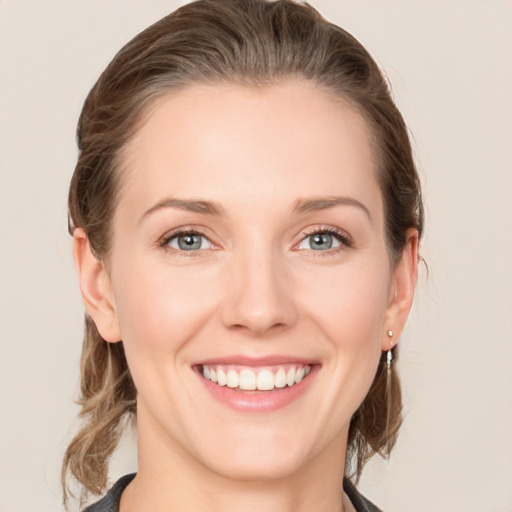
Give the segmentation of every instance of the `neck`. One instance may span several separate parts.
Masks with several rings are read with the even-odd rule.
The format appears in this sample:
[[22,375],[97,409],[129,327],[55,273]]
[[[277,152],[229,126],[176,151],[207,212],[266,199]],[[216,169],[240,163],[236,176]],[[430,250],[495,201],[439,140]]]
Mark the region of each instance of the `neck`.
[[347,503],[343,501],[343,491],[342,486],[345,461],[346,435],[340,435],[336,442],[326,447],[299,469],[283,477],[254,480],[230,478],[213,471],[177,445],[170,445],[168,438],[150,433],[139,426],[138,432],[139,462],[138,474],[122,495],[120,512],[221,512],[241,510],[245,512],[304,512],[313,510],[321,512],[348,512]]

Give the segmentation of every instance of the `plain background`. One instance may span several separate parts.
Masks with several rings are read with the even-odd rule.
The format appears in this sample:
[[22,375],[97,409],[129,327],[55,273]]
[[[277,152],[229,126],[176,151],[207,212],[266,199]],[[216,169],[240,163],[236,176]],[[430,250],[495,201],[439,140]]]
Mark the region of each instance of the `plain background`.
[[[397,102],[411,130],[427,204],[427,231],[422,251],[431,270],[421,274],[414,310],[402,342],[400,368],[405,389],[405,421],[399,443],[389,463],[378,460],[369,465],[359,488],[385,510],[396,512],[510,512],[512,508],[512,199],[512,92],[512,2],[504,0],[458,1],[360,1],[311,0],[323,14],[354,34],[371,52],[389,76]],[[184,2],[78,0],[46,1],[0,0],[0,139],[1,143],[0,406],[0,512],[61,511],[60,459],[76,425],[79,356],[82,330],[82,307],[72,263],[66,225],[66,193],[76,158],[74,132],[82,101],[95,80],[117,50],[136,33]],[[137,467],[134,448],[129,438],[113,464],[112,479]]]

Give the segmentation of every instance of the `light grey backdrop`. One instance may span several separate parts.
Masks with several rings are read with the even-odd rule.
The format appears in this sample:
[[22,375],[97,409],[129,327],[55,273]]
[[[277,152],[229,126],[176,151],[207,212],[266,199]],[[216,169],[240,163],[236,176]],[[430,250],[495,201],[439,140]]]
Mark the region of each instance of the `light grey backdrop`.
[[[396,512],[510,512],[512,508],[512,262],[512,152],[512,58],[511,2],[506,0],[456,1],[363,1],[311,0],[328,17],[350,31],[368,47],[389,76],[398,103],[412,131],[427,202],[427,229],[423,252],[431,269],[428,277],[422,272],[415,305],[402,345],[401,370],[405,387],[406,419],[397,449],[389,463],[377,461],[369,466],[360,488],[385,510]],[[74,130],[83,99],[104,66],[127,39],[183,2],[126,0],[80,0],[46,1],[0,0],[0,210],[1,273],[0,278],[0,512],[60,511],[59,462],[76,423],[76,398],[83,309],[74,275],[66,226],[66,192],[76,157]],[[115,461],[112,478],[136,468],[134,450],[128,439]]]

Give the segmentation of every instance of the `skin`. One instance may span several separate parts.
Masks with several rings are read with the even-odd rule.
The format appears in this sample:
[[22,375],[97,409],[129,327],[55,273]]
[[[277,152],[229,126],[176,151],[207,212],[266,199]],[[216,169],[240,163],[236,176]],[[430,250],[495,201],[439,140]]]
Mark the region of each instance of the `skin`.
[[[115,215],[112,254],[107,263],[93,257],[82,229],[74,231],[74,254],[84,302],[105,341],[123,340],[129,365],[138,391],[138,475],[122,496],[121,511],[253,511],[351,510],[341,490],[350,418],[365,397],[375,374],[381,352],[392,347],[386,331],[392,328],[394,342],[401,334],[411,306],[417,274],[417,232],[409,229],[403,256],[395,266],[390,262],[384,232],[384,210],[367,123],[352,107],[309,82],[291,81],[259,89],[235,85],[193,86],[160,98],[123,154],[123,184]],[[260,357],[278,354],[315,360],[319,368],[302,397],[276,411],[259,414],[235,411],[213,399],[191,366],[200,360],[238,355]],[[205,236],[201,250],[180,251],[176,238],[165,246],[166,235],[180,227],[199,229]],[[223,212],[219,215],[189,211],[172,206],[154,207],[169,198],[215,202]],[[312,231],[339,230],[351,243],[331,239],[335,247],[325,250],[310,248]],[[343,203],[304,211],[293,210],[299,200],[335,197],[350,198]]]

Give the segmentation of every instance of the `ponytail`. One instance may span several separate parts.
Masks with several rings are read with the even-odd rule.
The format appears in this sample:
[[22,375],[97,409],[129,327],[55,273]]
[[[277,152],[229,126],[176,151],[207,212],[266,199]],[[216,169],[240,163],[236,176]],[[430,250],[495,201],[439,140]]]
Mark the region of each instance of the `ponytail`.
[[62,480],[64,491],[64,503],[66,504],[70,491],[67,482],[68,471],[83,487],[81,502],[88,493],[100,494],[107,485],[109,460],[117,446],[127,419],[134,418],[136,411],[136,390],[127,365],[122,342],[108,344],[100,335],[92,319],[86,313],[85,322],[85,330],[81,360],[81,372],[80,395],[78,403],[81,407],[80,416],[84,421],[82,426],[69,445],[65,453],[62,469]]

